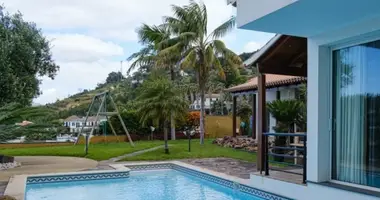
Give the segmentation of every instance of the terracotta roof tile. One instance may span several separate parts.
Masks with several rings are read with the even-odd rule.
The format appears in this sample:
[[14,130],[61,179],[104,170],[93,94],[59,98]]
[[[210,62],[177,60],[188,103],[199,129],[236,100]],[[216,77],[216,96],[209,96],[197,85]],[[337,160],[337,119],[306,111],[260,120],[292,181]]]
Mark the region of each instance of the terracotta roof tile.
[[[294,76],[280,75],[270,74],[266,74],[266,87],[268,88],[286,85],[291,85],[298,84],[306,82],[306,78],[304,77]],[[237,92],[249,90],[257,90],[257,85],[258,81],[256,76],[245,83],[243,84],[228,88],[226,91],[231,92]]]

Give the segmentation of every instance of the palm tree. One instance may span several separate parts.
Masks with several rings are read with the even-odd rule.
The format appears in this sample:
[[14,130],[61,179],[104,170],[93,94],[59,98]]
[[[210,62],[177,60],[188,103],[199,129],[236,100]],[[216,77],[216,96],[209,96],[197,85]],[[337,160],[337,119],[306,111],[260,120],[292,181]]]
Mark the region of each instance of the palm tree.
[[169,153],[168,144],[168,124],[170,117],[167,116],[172,116],[176,118],[182,118],[187,112],[188,106],[188,102],[183,98],[182,91],[176,87],[171,81],[164,77],[148,80],[143,83],[140,96],[138,96],[136,105],[137,109],[137,113],[141,113],[141,117],[140,122],[144,125],[151,121],[156,124],[163,121],[164,131],[165,149],[165,153]]
[[162,41],[157,46],[162,50],[158,52],[158,59],[164,59],[173,54],[177,54],[181,52],[181,56],[180,66],[183,68],[190,68],[195,69],[200,92],[201,106],[200,128],[201,142],[202,145],[204,142],[204,126],[205,110],[204,106],[206,86],[210,70],[217,70],[220,76],[224,78],[224,72],[221,64],[218,58],[221,57],[233,68],[237,68],[241,66],[242,62],[239,56],[225,46],[225,45],[219,38],[224,36],[235,27],[235,18],[231,18],[213,31],[210,34],[207,32],[208,18],[206,6],[202,3],[197,3],[194,1],[190,1],[190,4],[182,7],[173,5],[174,17],[164,17],[164,27],[168,27],[172,34],[172,37]]
[[[165,40],[170,38],[171,34],[168,28],[164,26],[150,26],[144,23],[138,30],[139,42],[145,46],[140,51],[133,54],[127,59],[129,61],[134,60],[129,69],[128,70],[128,74],[132,70],[138,66],[140,67],[147,66],[154,66],[158,68],[162,68],[169,69],[170,73],[170,78],[174,83],[175,77],[175,69],[177,65],[180,55],[178,54],[172,54],[163,58],[158,63],[156,58],[158,50],[160,50],[158,44]],[[175,141],[175,120],[173,115],[171,118],[171,139]]]

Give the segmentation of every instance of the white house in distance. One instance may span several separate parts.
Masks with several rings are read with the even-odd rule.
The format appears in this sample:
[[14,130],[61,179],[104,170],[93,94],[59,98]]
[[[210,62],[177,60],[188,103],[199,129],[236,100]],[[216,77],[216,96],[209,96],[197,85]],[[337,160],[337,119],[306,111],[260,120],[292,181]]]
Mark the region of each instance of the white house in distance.
[[[212,105],[215,101],[219,100],[220,96],[220,94],[205,94],[205,109],[206,113],[209,113],[210,110]],[[200,97],[197,97],[190,106],[189,106],[191,110],[195,110],[199,111],[201,107],[201,102]]]
[[[69,128],[71,134],[72,133],[78,133],[82,127],[82,126],[85,121],[85,117],[79,117],[75,115],[69,117],[64,120],[64,126]],[[95,125],[95,128],[102,122],[107,120],[105,116],[99,116],[97,121],[96,119],[96,116],[89,116],[88,118],[85,126],[84,129],[88,129],[92,128],[93,125]]]
[[[275,100],[298,99],[300,94],[299,88],[301,84],[306,83],[306,78],[302,77],[270,74],[267,74],[266,79],[266,102],[270,102]],[[254,124],[254,128],[253,133],[254,137],[252,138],[257,138],[258,128],[258,121],[256,120],[259,116],[257,112],[258,108],[258,97],[257,93],[258,85],[258,78],[254,77],[247,81],[246,83],[239,85],[226,89],[226,91],[231,93],[235,97],[243,95],[254,95],[254,101],[255,107],[252,112],[255,115],[251,124]],[[276,124],[276,119],[270,115],[267,115],[267,129],[270,132],[274,132],[273,128]],[[245,64],[250,64],[248,59]],[[235,105],[233,107],[238,103],[234,101]]]
[[[285,49],[291,49],[297,53],[297,44],[302,43],[302,37],[306,44],[306,54],[293,57],[285,51],[279,53],[285,58],[288,54],[288,59],[280,63],[274,59],[270,60],[260,59],[260,54],[252,61],[258,66],[262,73],[260,79],[265,81],[265,72],[272,71],[281,71],[281,67],[295,73],[307,68],[307,154],[307,177],[306,184],[296,184],[278,180],[265,176],[251,175],[251,184],[256,188],[294,199],[323,200],[343,199],[348,200],[366,200],[379,199],[380,193],[380,89],[380,1],[376,0],[239,0],[227,0],[237,7],[237,24],[239,28],[250,30],[277,33],[274,39],[261,49],[262,53],[274,43]],[[306,59],[306,65],[298,61],[301,57]]]

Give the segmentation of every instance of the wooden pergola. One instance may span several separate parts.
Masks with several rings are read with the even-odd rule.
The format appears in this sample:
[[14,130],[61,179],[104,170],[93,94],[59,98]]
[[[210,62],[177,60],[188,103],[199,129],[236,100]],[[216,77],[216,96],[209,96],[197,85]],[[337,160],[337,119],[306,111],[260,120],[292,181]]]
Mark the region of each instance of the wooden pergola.
[[[244,94],[254,94],[252,110],[254,116],[258,113],[257,118],[258,123],[257,134],[258,147],[257,160],[257,169],[260,170],[264,168],[265,143],[263,133],[268,132],[267,128],[266,113],[266,89],[276,87],[290,85],[294,85],[306,82],[307,72],[307,39],[305,38],[285,35],[276,35],[263,47],[251,57],[243,63],[246,65],[252,65],[257,67],[259,73],[258,76],[246,83],[226,90],[233,94],[233,132],[236,137],[236,102],[237,96]],[[253,132],[251,136],[256,137],[256,120],[253,116],[252,128]],[[257,93],[258,108],[256,112],[256,98],[255,93]]]

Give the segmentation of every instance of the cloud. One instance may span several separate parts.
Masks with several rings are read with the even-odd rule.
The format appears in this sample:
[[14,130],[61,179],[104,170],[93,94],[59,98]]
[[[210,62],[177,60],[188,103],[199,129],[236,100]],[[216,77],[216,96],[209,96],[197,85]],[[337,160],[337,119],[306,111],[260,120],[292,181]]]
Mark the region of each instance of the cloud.
[[[189,4],[189,0],[64,0],[3,0],[6,10],[12,13],[19,11],[24,15],[24,19],[35,23],[51,41],[53,57],[60,66],[60,71],[54,81],[44,77],[41,87],[43,94],[34,102],[43,103],[52,102],[59,98],[61,99],[77,92],[79,88],[84,89],[95,88],[97,83],[104,82],[108,74],[113,71],[118,71],[120,67],[120,60],[123,60],[138,49],[136,29],[143,23],[151,25],[162,23],[162,17],[172,15],[171,4],[182,5]],[[211,31],[235,14],[235,9],[227,4],[222,0],[203,0],[207,6],[209,19],[208,29]],[[231,43],[236,43],[236,33],[222,38]]]
[[52,50],[54,58],[59,61],[89,61],[89,62],[114,56],[119,56],[124,54],[123,48],[115,43],[109,42],[104,41],[93,37],[80,34],[53,34],[48,36],[52,42]]
[[249,42],[244,46],[243,51],[246,52],[252,52],[257,50],[261,48],[264,44],[265,43],[255,42],[257,41],[253,41]]
[[[58,99],[62,99],[85,89],[94,89],[98,83],[104,83],[109,72],[116,71],[120,71],[120,62],[116,61],[96,60],[98,61],[88,62],[79,61],[71,62],[57,62],[61,67],[60,71],[53,81],[47,78],[44,78],[43,83],[44,83],[41,87],[43,94],[35,100],[35,102],[43,104],[56,101]],[[124,63],[123,65],[125,69],[123,71],[129,66],[129,63]]]
[[[62,1],[52,0],[4,0],[3,2],[7,9],[13,12],[18,10],[22,12],[27,19],[36,22],[38,26],[46,30],[52,31],[71,30],[75,30],[79,29],[88,31],[88,34],[104,39],[128,41],[136,41],[135,30],[141,23],[154,24],[158,24],[162,22],[162,16],[172,15],[171,4],[182,5],[188,4],[189,0],[110,0],[106,1],[102,0],[66,0]],[[234,9],[223,1],[219,0],[203,0],[207,6],[209,15],[209,28],[215,28],[234,14]]]

